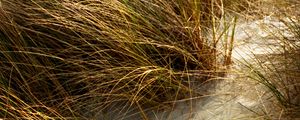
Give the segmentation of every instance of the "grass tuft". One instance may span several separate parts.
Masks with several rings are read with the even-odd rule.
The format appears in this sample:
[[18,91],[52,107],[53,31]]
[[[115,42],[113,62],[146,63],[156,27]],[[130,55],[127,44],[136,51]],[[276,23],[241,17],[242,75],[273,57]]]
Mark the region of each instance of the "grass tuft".
[[[38,114],[37,118],[42,117],[52,118],[57,117],[77,117],[86,118],[94,116],[96,112],[109,110],[114,106],[125,107],[120,112],[138,108],[142,117],[146,119],[145,109],[161,109],[171,107],[170,102],[201,95],[195,90],[197,85],[214,78],[222,75],[223,69],[221,69],[224,64],[218,60],[223,59],[225,51],[216,49],[221,42],[215,39],[211,40],[207,37],[211,30],[215,31],[219,23],[217,22],[222,16],[222,1],[194,0],[183,1],[179,0],[165,1],[139,0],[116,0],[112,1],[98,0],[55,0],[51,1],[35,0],[28,1],[20,0],[2,0],[1,13],[1,23],[0,62],[3,79],[1,84],[2,90],[7,92],[3,95],[5,101],[19,102],[20,109],[10,112],[15,107],[10,108],[3,113],[1,117],[28,117],[33,114]],[[50,110],[55,110],[54,114],[40,111],[32,106],[39,106]],[[35,112],[29,112],[25,110],[26,105]],[[227,63],[231,55],[226,55]],[[11,100],[9,96],[14,96],[15,100]],[[87,115],[86,110],[90,113],[93,115]]]

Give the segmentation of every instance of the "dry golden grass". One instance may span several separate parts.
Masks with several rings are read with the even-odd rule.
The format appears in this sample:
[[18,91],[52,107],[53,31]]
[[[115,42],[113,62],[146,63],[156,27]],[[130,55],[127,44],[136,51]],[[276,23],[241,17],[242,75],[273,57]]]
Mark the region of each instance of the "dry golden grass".
[[[254,15],[258,15],[256,5],[262,4],[256,0],[230,1],[226,0],[142,0],[31,0],[1,0],[0,9],[0,107],[0,118],[25,119],[95,119],[99,113],[115,112],[124,113],[132,109],[138,111],[142,119],[147,119],[147,109],[158,109],[162,110],[170,108],[179,100],[187,100],[201,95],[201,91],[196,91],[196,86],[204,82],[224,76],[226,69],[231,63],[231,57],[234,40],[234,32],[236,20],[221,29],[220,25],[228,13]],[[234,26],[232,34],[228,32],[231,25]],[[123,109],[115,111],[108,111],[115,107]]]
[[[19,0],[2,0],[1,17],[1,74],[3,81],[1,88],[5,93],[16,97],[18,102],[24,102],[25,106],[17,104],[13,107],[18,107],[23,114],[12,113],[8,115],[7,112],[1,113],[1,117],[24,117],[31,119],[25,110],[26,106],[42,106],[58,112],[54,114],[30,107],[29,108],[48,117],[77,117],[86,118],[85,109],[90,109],[90,114],[108,109],[114,104],[139,110],[144,119],[148,118],[143,110],[149,108],[153,109],[171,107],[171,101],[199,96],[198,92],[194,91],[196,85],[221,75],[223,65],[228,64],[230,55],[225,55],[227,60],[226,64],[218,60],[224,57],[223,52],[215,48],[222,41],[215,37],[212,41],[206,37],[209,32],[217,27],[217,20],[222,16],[220,2],[194,0],[184,1],[179,0],[167,1],[146,1],[134,0],[130,1],[124,0],[115,1],[85,0],[55,0],[51,1],[33,0],[29,1]],[[8,107],[7,111],[19,111]],[[10,97],[4,94],[4,101]],[[7,105],[8,101],[2,104]]]

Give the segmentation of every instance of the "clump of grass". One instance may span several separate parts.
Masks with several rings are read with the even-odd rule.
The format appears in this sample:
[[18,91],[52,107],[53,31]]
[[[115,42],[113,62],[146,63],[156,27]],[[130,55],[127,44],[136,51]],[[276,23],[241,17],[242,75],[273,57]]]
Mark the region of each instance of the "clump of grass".
[[[200,95],[195,89],[196,85],[221,75],[224,63],[217,60],[225,56],[220,53],[228,53],[216,48],[220,42],[215,36],[212,40],[207,37],[209,33],[215,29],[222,10],[221,3],[208,0],[193,0],[183,1],[179,0],[165,1],[139,0],[116,0],[112,1],[92,0],[56,0],[52,1],[34,0],[29,1],[19,0],[2,0],[1,15],[1,32],[0,53],[1,74],[3,78],[1,86],[7,87],[15,92],[13,93],[7,91],[8,96],[4,95],[5,100],[9,95],[18,98],[17,102],[24,102],[26,107],[41,104],[47,108],[55,110],[58,114],[49,114],[45,112],[45,116],[80,117],[88,117],[85,110],[91,113],[108,110],[115,104],[121,108],[120,112],[126,112],[129,108],[138,109],[144,119],[147,119],[145,108],[157,108],[161,109],[170,107],[172,102],[180,99],[189,98]],[[24,115],[11,113],[12,117]],[[27,113],[23,108],[19,111]],[[226,54],[226,60],[231,56]]]
[[278,16],[278,18],[284,27],[272,26],[268,26],[272,38],[276,38],[277,42],[269,46],[275,46],[278,48],[275,53],[266,54],[260,55],[256,55],[255,62],[257,63],[251,64],[250,62],[246,64],[250,71],[250,78],[256,80],[267,87],[273,95],[277,102],[283,112],[275,116],[282,118],[295,118],[299,117],[300,101],[300,86],[299,82],[300,74],[300,68],[299,64],[300,54],[300,45],[299,47],[300,39],[299,34],[300,32],[299,21],[293,18],[287,13],[282,13],[286,16]]

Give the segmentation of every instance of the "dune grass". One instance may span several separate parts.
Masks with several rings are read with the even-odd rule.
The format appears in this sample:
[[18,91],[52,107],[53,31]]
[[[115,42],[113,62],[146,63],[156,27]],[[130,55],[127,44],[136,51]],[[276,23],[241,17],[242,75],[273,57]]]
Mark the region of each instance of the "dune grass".
[[[197,87],[205,82],[220,79],[225,76],[228,66],[232,64],[231,57],[234,41],[235,26],[238,18],[236,16],[231,22],[225,22],[231,17],[227,18],[228,14],[254,16],[259,16],[260,9],[258,5],[262,3],[257,0],[186,0],[61,0],[0,0],[0,7],[0,103],[0,118],[17,119],[112,119],[108,114],[114,114],[115,119],[121,119],[129,113],[139,114],[141,119],[148,119],[147,110],[165,110],[170,109],[179,101],[188,101],[195,97],[202,95],[201,91],[197,91]],[[248,66],[252,72],[250,77],[261,82],[271,90],[283,106],[293,106],[293,111],[297,110],[297,103],[293,102],[292,98],[299,93],[298,70],[299,60],[299,46],[288,38],[282,37],[282,47],[286,50],[282,54],[271,55],[267,58],[273,61],[274,57],[279,57],[280,64],[275,61],[265,69],[261,66]],[[287,21],[288,30],[299,36],[298,20],[291,23]],[[271,79],[274,74],[280,79]],[[284,63],[284,69],[279,68]],[[261,72],[265,70],[270,72]]]
[[[117,0],[113,1],[87,0],[55,0],[51,1],[35,0],[28,1],[22,0],[2,0],[1,13],[1,26],[0,59],[2,80],[1,85],[1,102],[4,107],[4,111],[0,113],[3,118],[48,119],[58,117],[62,119],[70,117],[88,119],[101,111],[106,111],[115,105],[122,109],[118,112],[125,112],[131,109],[138,109],[143,119],[148,119],[144,109],[165,109],[171,107],[177,100],[199,96],[198,92],[194,91],[196,85],[211,79],[222,76],[224,63],[219,59],[229,58],[231,55],[224,55],[224,50],[218,50],[217,47],[221,42],[215,33],[212,40],[207,37],[210,32],[216,30],[221,14],[221,2],[208,0],[191,0],[187,1],[175,0],[171,1],[133,0]],[[222,43],[232,47],[230,42],[226,43]]]

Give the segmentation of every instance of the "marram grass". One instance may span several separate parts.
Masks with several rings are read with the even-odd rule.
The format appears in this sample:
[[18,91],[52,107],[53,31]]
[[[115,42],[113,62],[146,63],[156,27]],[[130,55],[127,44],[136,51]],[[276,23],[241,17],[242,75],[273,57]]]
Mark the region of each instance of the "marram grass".
[[[130,113],[139,114],[141,119],[148,119],[147,111],[155,109],[160,110],[171,109],[177,101],[187,101],[202,95],[201,91],[197,91],[197,87],[205,82],[215,80],[224,76],[228,67],[231,63],[231,56],[233,48],[236,18],[230,23],[225,23],[228,14],[252,17],[260,16],[261,8],[259,7],[263,2],[256,0],[151,0],[0,0],[0,118],[19,119],[111,119],[108,114],[113,114],[115,118],[122,118]],[[299,104],[293,98],[299,91],[299,56],[299,45],[290,43],[291,39],[279,39],[286,51],[279,55],[268,55],[266,59],[273,60],[275,56],[278,61],[272,61],[266,70],[265,65],[255,66],[247,64],[250,71],[249,77],[260,82],[270,90],[287,113],[298,114]],[[292,23],[285,23],[295,35],[295,40],[299,42],[299,26],[296,20]],[[230,27],[233,26],[232,33],[228,32]],[[277,79],[270,77],[275,75]]]
[[[222,14],[222,1],[200,0],[190,0],[186,1],[178,0],[165,1],[143,0],[53,0],[49,1],[39,0],[2,0],[0,13],[1,19],[0,39],[1,89],[1,103],[3,111],[0,116],[4,118],[37,119],[91,119],[98,113],[111,109],[114,105],[138,110],[143,118],[147,120],[146,109],[164,109],[172,106],[172,101],[199,96],[195,86],[213,78],[222,76],[222,66],[226,66],[228,62],[222,63],[222,57],[230,58],[230,54],[221,54],[226,52],[217,48],[222,41],[215,37],[211,39],[206,36],[217,29],[218,21]],[[126,112],[128,108],[124,108],[118,112]]]

